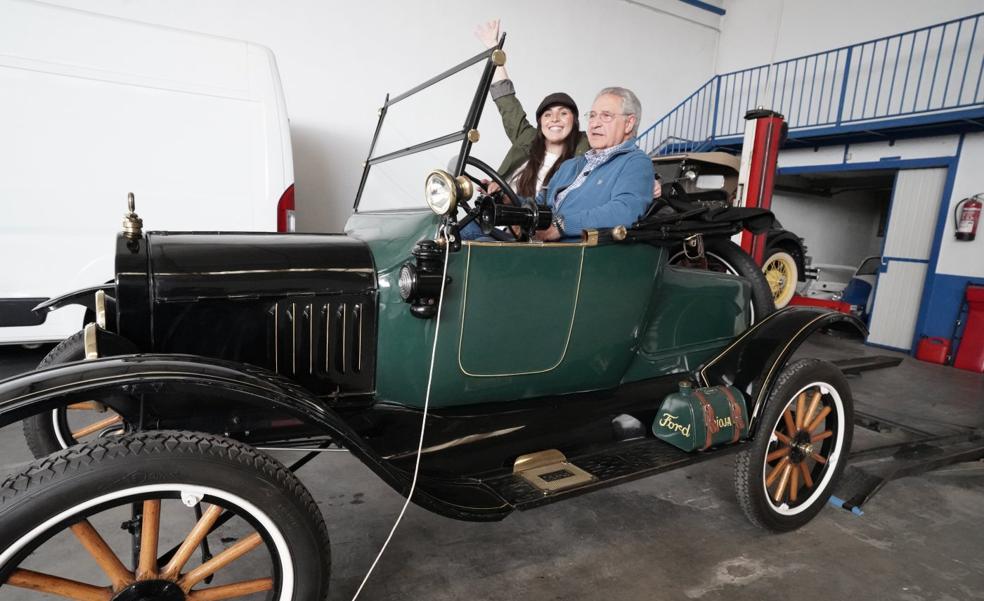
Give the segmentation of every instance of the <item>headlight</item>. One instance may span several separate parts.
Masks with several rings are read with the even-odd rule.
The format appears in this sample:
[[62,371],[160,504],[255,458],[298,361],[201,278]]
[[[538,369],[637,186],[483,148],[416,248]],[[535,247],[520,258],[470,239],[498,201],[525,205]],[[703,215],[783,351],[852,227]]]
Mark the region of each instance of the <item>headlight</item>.
[[457,187],[454,178],[448,173],[442,170],[434,170],[427,178],[425,184],[425,200],[432,211],[439,215],[447,215],[455,210],[457,201]]

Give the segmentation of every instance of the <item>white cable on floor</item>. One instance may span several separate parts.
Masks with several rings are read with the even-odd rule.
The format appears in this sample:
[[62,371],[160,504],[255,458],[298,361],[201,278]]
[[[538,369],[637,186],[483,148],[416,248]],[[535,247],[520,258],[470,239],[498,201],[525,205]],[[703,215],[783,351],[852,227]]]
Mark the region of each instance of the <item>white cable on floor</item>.
[[[450,249],[446,247],[444,265],[442,273],[442,284],[437,307],[435,331],[424,403],[421,428],[414,470],[410,489],[402,508],[384,543],[351,600],[356,601],[390,542],[404,515],[411,501],[417,482],[424,439],[426,420],[428,413],[432,381],[440,323],[441,311],[443,300]],[[448,230],[444,229],[444,237],[450,246]]]

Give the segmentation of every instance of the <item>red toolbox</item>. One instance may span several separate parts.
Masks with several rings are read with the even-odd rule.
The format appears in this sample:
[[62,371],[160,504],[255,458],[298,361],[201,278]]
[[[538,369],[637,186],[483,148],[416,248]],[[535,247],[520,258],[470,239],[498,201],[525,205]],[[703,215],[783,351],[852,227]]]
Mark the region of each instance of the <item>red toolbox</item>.
[[954,362],[954,367],[984,374],[984,285],[968,285],[966,291],[966,302],[968,306],[966,324],[959,344]]
[[916,358],[923,361],[940,364],[945,364],[948,355],[950,351],[951,340],[940,337],[922,337],[917,345]]

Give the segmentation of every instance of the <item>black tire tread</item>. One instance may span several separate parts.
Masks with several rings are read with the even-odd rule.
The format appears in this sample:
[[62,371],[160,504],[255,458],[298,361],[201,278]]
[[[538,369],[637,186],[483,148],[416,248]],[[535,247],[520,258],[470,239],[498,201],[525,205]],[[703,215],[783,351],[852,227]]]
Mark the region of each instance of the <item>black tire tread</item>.
[[[22,422],[23,435],[30,451],[35,458],[43,457],[60,449],[60,444],[55,436],[51,422],[51,412],[47,411],[25,418]],[[84,331],[80,330],[59,343],[41,360],[36,369],[42,369],[66,362],[84,359]]]
[[[315,535],[325,554],[326,561],[325,574],[330,573],[330,546],[327,528],[317,504],[307,489],[295,475],[282,464],[271,457],[244,444],[221,436],[195,432],[167,430],[156,430],[100,440],[71,447],[35,461],[19,472],[5,477],[0,484],[0,514],[24,495],[33,495],[36,489],[56,478],[68,478],[80,475],[100,462],[112,460],[127,461],[143,455],[166,452],[177,455],[178,462],[182,453],[198,455],[209,454],[217,458],[236,463],[267,477],[288,494],[298,500],[316,526]],[[327,582],[324,588],[327,599]]]
[[[760,528],[776,532],[785,532],[792,528],[778,528],[766,522],[753,501],[753,488],[759,485],[757,477],[753,477],[753,454],[756,447],[754,439],[746,448],[736,454],[734,487],[738,503],[746,517],[752,524]],[[772,391],[782,390],[789,381],[797,377],[805,370],[813,370],[823,367],[839,374],[839,370],[831,363],[818,359],[806,358],[793,361],[786,365],[773,384]],[[773,409],[767,405],[761,414],[760,423],[765,427],[771,427]],[[836,475],[828,485],[828,489],[824,497],[817,501],[818,511],[825,503],[837,481]],[[840,450],[844,454],[837,468],[842,472],[846,463],[846,452],[850,448]],[[845,410],[849,411],[852,403],[848,387],[847,398],[842,399],[845,404]],[[841,426],[848,428],[853,427],[853,422]],[[766,402],[772,401],[772,392]],[[766,435],[763,429],[759,435]]]
[[706,241],[705,251],[715,253],[730,262],[738,272],[740,276],[745,278],[751,284],[751,297],[755,312],[756,321],[760,321],[776,310],[771,289],[761,269],[747,253],[738,246],[729,240],[721,240],[715,239]]

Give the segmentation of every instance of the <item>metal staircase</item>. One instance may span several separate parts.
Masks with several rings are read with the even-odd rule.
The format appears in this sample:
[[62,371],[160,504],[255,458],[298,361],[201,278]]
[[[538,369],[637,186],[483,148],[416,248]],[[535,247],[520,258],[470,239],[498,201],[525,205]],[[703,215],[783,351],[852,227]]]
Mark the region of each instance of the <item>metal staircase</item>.
[[984,12],[970,16],[835,49],[714,76],[638,137],[639,147],[652,155],[741,147],[745,112],[761,106],[784,114],[789,127],[788,145],[818,145],[828,142],[869,140],[873,139],[984,130]]

